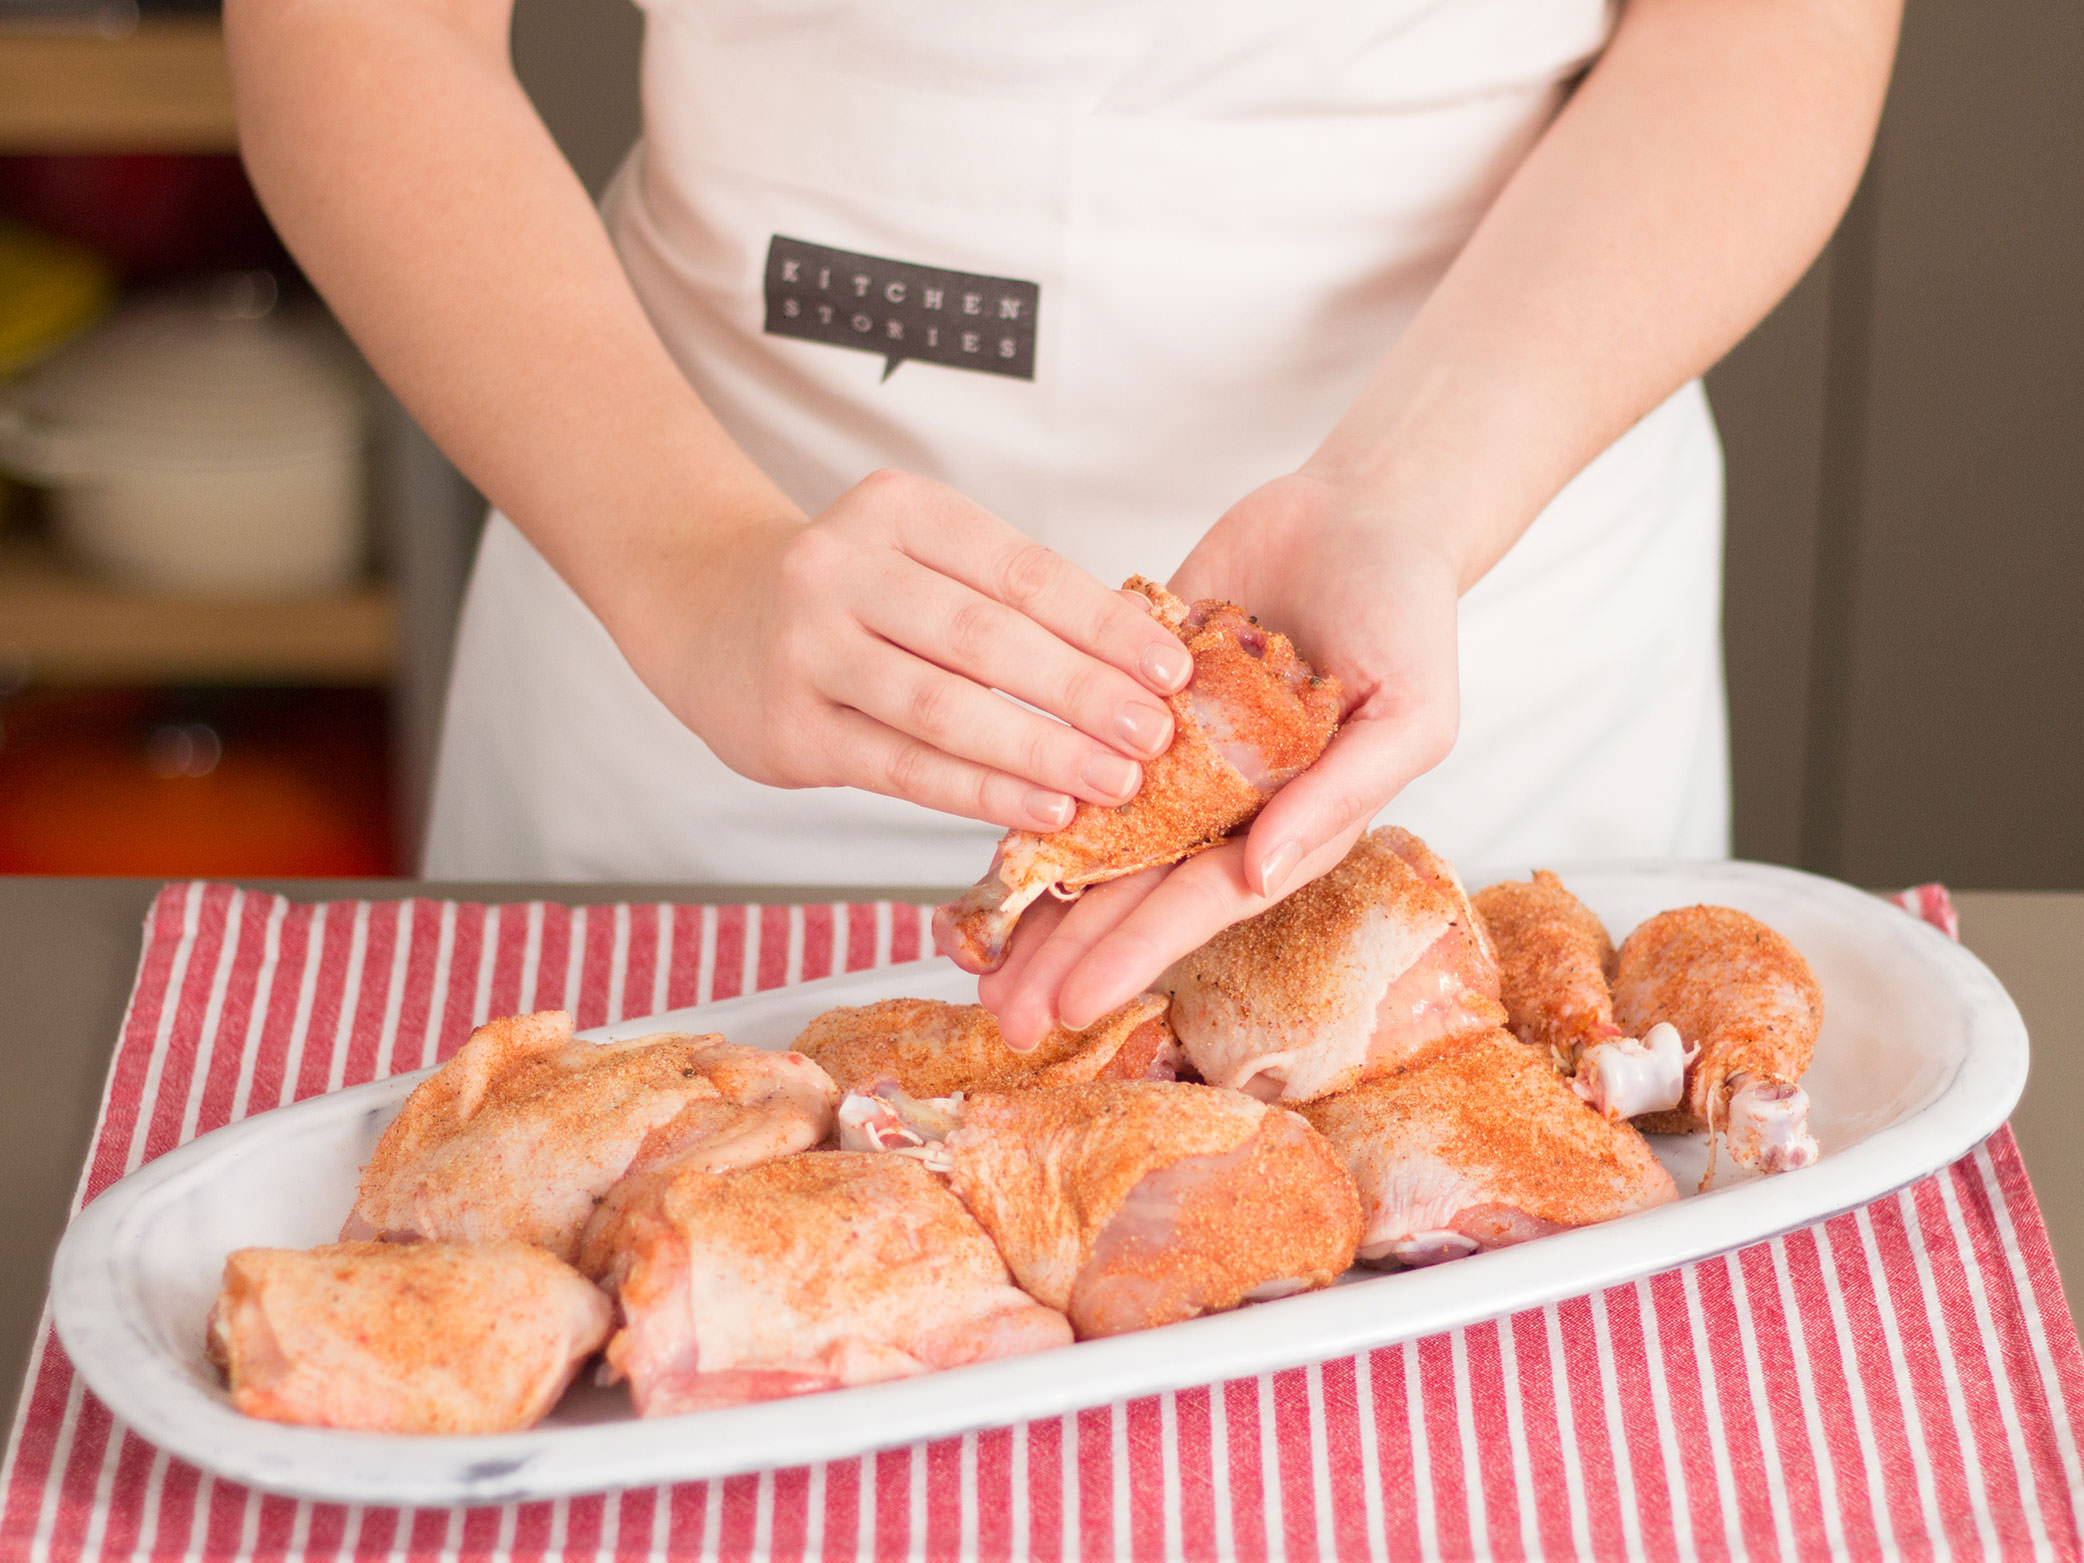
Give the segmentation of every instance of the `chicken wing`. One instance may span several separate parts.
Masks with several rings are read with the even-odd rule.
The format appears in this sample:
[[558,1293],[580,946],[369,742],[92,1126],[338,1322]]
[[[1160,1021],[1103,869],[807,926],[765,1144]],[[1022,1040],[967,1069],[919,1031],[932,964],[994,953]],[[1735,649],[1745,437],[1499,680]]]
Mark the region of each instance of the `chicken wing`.
[[1635,928],[1618,953],[1612,985],[1616,1022],[1630,1031],[1667,1021],[1698,1053],[1686,1071],[1684,1099],[1678,1109],[1644,1119],[1641,1126],[1654,1132],[1721,1132],[1739,1166],[1762,1173],[1791,1170],[1816,1162],[1820,1151],[1808,1128],[1809,1099],[1798,1082],[1810,1063],[1823,1018],[1822,992],[1802,955],[1782,935],[1758,920],[1731,908],[1701,905],[1658,914]]
[[625,1323],[607,1346],[610,1369],[628,1378],[639,1415],[661,1416],[870,1383],[1070,1343],[1066,1319],[1017,1290],[992,1243],[940,1179],[904,1157],[816,1151],[728,1173],[679,1172],[622,1212],[607,1276],[617,1290]]
[[1632,1126],[1610,1120],[1579,1099],[1541,1054],[1496,1031],[1434,1061],[1304,1105],[1299,1110],[1340,1154],[1360,1191],[1366,1225],[1358,1252],[1363,1264],[1424,1265],[1607,1219],[1677,1199],[1674,1183]]
[[239,1250],[226,1260],[223,1289],[207,1323],[207,1354],[226,1372],[233,1406],[247,1415],[283,1422],[376,1432],[450,1434],[515,1431],[533,1425],[556,1403],[580,1365],[608,1336],[613,1309],[606,1295],[552,1255],[523,1243],[448,1244],[356,1242],[300,1251],[258,1248]]
[[376,1146],[343,1237],[413,1237],[450,1241],[520,1239],[572,1260],[594,1207],[642,1153],[649,1167],[690,1159],[709,1169],[743,1165],[807,1149],[829,1134],[838,1091],[822,1070],[805,1058],[728,1044],[719,1036],[657,1035],[598,1045],[574,1040],[570,1015],[554,1011],[494,1021],[478,1029],[451,1060],[416,1088]]
[[1612,1118],[1627,1118],[1677,1107],[1683,1094],[1686,1051],[1675,1027],[1659,1022],[1639,1038],[1628,1036],[1615,1024],[1608,978],[1615,952],[1603,923],[1550,872],[1537,869],[1531,881],[1503,881],[1477,892],[1473,902],[1497,953],[1503,1001],[1512,1033],[1551,1057],[1581,1096]]
[[1158,983],[1173,994],[1172,1024],[1190,1061],[1207,1082],[1283,1102],[1303,1101],[1351,1087],[1371,1075],[1411,1066],[1504,1024],[1497,966],[1486,935],[1452,869],[1415,836],[1391,826],[1362,837],[1337,868],[1255,917],[1235,925],[1176,963]]
[[[1150,1327],[1330,1284],[1351,1265],[1359,1230],[1359,1206],[1350,1180],[1327,1145],[1297,1116],[1236,1093],[1178,1082],[1095,1082],[976,1096],[962,1102],[917,1102],[885,1091],[873,1101],[889,1118],[877,1140],[910,1140],[927,1164],[947,1173],[956,1192],[993,1238],[1025,1291],[1066,1314],[1081,1339]],[[843,1124],[866,1099],[855,1095],[841,1106]]]
[[1153,614],[1178,633],[1193,655],[1194,672],[1188,685],[1169,699],[1176,731],[1168,751],[1145,765],[1143,787],[1129,803],[1116,807],[1082,803],[1066,828],[1046,835],[1015,829],[1001,841],[985,878],[959,899],[938,909],[934,919],[935,947],[969,971],[986,974],[1003,963],[1013,930],[1024,910],[1046,891],[1070,898],[1089,885],[1170,863],[1205,849],[1250,820],[1272,794],[1320,755],[1338,725],[1342,703],[1337,679],[1315,674],[1283,635],[1266,630],[1234,605],[1211,600],[1189,606],[1156,584],[1133,577],[1125,587],[1149,598]]
[[902,997],[818,1015],[795,1041],[794,1050],[818,1062],[844,1091],[888,1079],[914,1097],[940,1097],[962,1092],[1107,1079],[1174,1078],[1181,1054],[1165,1017],[1169,1000],[1158,994],[1144,994],[1080,1032],[1056,1027],[1031,1052],[1017,1053],[1003,1042],[995,1018],[984,1007]]

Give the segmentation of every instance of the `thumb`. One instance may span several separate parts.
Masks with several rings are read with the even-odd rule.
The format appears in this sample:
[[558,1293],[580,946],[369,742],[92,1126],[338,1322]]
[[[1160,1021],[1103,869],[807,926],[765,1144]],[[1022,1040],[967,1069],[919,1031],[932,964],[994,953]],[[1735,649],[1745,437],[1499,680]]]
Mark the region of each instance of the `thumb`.
[[1255,820],[1247,837],[1245,873],[1253,889],[1264,897],[1277,898],[1295,886],[1298,868],[1342,836],[1348,842],[1410,782],[1438,764],[1452,748],[1453,732],[1413,714],[1371,715],[1364,709],[1346,722],[1322,756],[1275,795]]

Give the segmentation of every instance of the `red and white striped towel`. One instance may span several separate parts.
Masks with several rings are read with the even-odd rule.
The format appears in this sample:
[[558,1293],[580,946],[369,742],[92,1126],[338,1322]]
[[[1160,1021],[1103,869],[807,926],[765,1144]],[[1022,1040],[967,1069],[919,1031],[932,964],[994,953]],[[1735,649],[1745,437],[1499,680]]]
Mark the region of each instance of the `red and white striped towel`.
[[[856,1459],[658,1490],[496,1508],[408,1511],[307,1504],[224,1484],[138,1440],[84,1390],[45,1322],[7,1456],[0,1558],[714,1558],[725,1559],[1645,1557],[2077,1556],[2084,1489],[2076,1438],[2084,1364],[2036,1205],[2008,1130],[1942,1173],[1859,1211],[1672,1273],[1396,1348]],[[156,903],[79,1200],[181,1142],[253,1111],[442,1059],[486,1016],[562,1004],[590,1025],[918,955],[923,917],[909,905],[762,907],[475,905],[428,901],[304,905],[203,884],[168,887]]]

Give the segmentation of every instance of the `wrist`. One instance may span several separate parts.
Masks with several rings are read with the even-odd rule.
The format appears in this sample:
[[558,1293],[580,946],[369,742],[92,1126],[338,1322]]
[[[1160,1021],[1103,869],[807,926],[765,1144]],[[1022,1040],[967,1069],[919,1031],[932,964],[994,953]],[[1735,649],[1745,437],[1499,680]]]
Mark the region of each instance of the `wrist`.
[[1353,466],[1318,455],[1305,462],[1288,481],[1305,497],[1301,503],[1316,515],[1315,531],[1361,528],[1370,536],[1370,553],[1390,552],[1406,560],[1406,568],[1444,580],[1458,597],[1488,570],[1497,558],[1483,547],[1492,530],[1476,523],[1477,496],[1444,483],[1426,482],[1389,461]]
[[742,502],[747,496],[694,494],[663,510],[639,532],[625,532],[618,546],[595,561],[592,589],[580,591],[639,677],[685,720],[684,702],[675,691],[689,666],[715,662],[713,637],[745,634],[747,610],[762,598],[759,582],[805,522],[795,511]]

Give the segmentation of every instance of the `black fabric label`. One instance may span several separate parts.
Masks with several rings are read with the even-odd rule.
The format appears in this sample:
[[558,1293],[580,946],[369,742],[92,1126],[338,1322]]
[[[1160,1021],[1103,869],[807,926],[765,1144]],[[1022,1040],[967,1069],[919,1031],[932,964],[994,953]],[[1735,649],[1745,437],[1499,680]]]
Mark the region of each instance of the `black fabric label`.
[[950,270],[856,253],[776,235],[771,240],[765,271],[766,333],[870,352],[885,358],[884,380],[908,359],[1033,381],[1039,286],[1034,282]]

